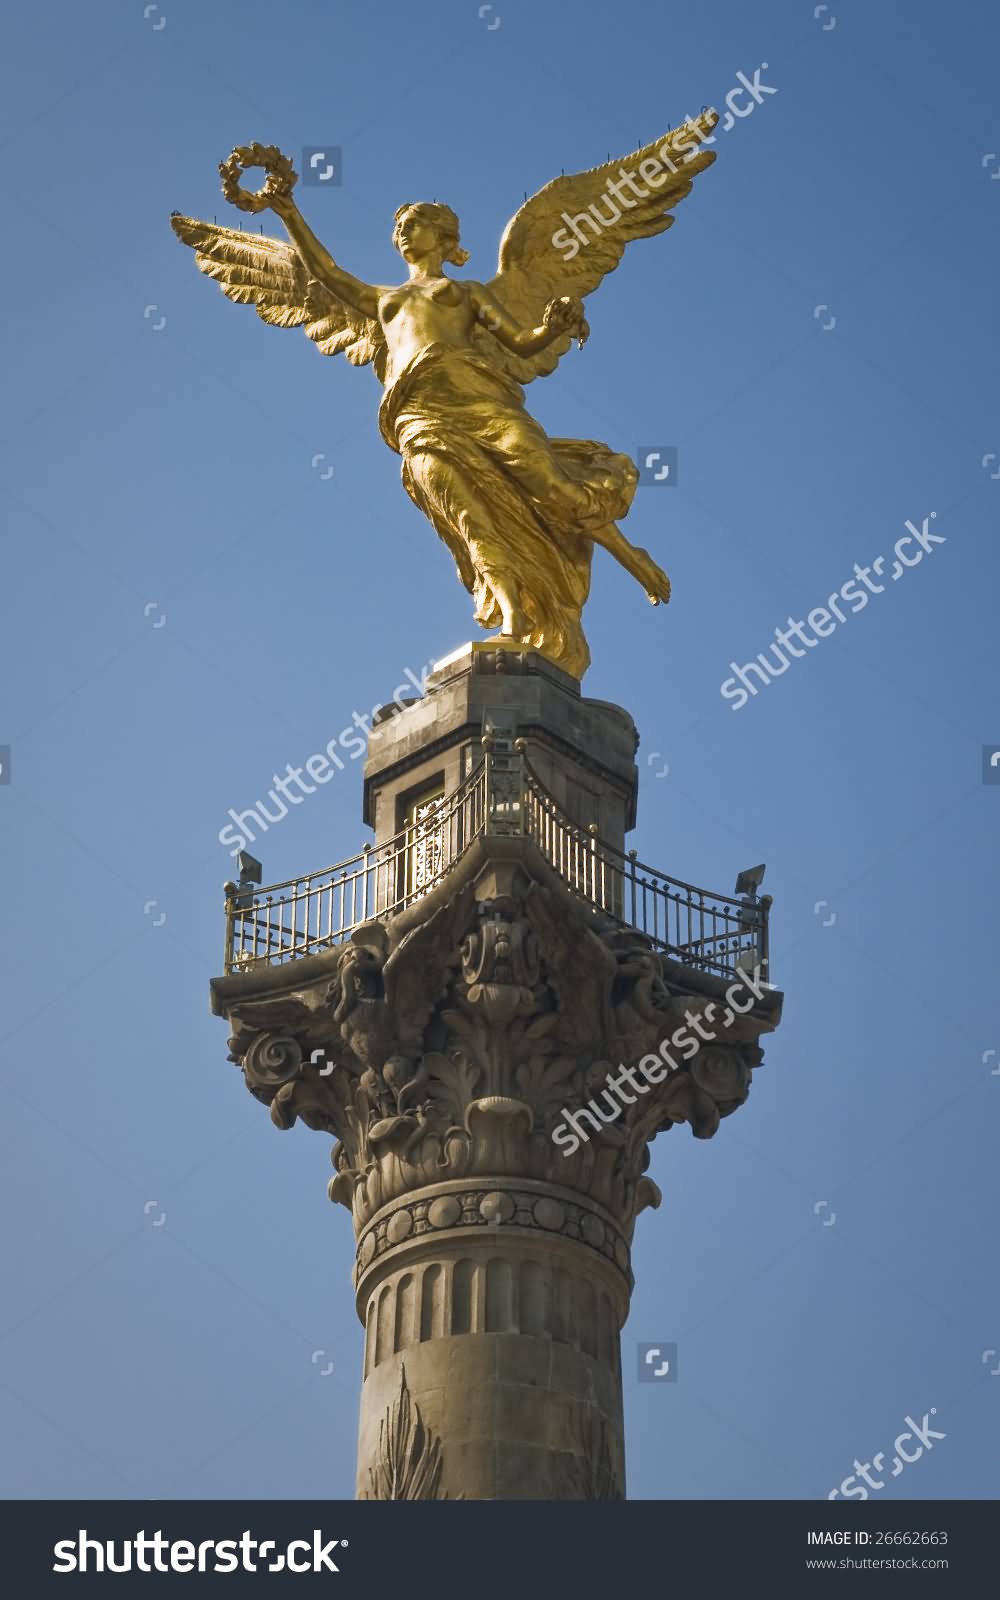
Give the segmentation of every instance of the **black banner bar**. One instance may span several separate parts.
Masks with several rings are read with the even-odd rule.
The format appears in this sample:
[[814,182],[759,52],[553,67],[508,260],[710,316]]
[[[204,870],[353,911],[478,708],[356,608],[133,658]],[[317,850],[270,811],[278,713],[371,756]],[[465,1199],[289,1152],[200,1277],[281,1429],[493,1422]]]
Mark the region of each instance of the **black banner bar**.
[[7,1594],[140,1593],[146,1581],[242,1586],[249,1576],[284,1592],[318,1579],[346,1595],[399,1583],[403,1600],[426,1596],[449,1600],[512,1591],[516,1597],[564,1594],[571,1584],[584,1596],[643,1589],[660,1594],[723,1593],[716,1585],[733,1581],[778,1596],[831,1593],[830,1575],[839,1575],[838,1593],[895,1592],[967,1595],[983,1592],[995,1567],[997,1512],[994,1501],[839,1502],[785,1501],[367,1503],[348,1501],[65,1501],[0,1502],[3,1581]]

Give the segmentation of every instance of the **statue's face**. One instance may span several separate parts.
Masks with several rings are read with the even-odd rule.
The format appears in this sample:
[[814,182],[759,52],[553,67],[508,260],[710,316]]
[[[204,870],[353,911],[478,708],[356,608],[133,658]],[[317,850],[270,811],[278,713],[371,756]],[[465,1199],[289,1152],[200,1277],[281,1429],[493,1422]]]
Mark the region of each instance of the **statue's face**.
[[423,217],[414,207],[403,214],[397,225],[396,234],[397,245],[400,253],[407,262],[426,255],[441,245],[438,230],[432,222]]

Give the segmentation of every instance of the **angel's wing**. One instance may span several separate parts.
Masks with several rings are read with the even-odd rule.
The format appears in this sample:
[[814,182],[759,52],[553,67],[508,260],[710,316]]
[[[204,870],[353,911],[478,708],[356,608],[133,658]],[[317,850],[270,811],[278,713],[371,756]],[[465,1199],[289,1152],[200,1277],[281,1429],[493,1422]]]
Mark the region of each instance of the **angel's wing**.
[[[501,241],[497,275],[486,287],[522,326],[539,325],[547,302],[561,295],[585,296],[596,289],[606,274],[618,266],[628,242],[665,232],[675,220],[670,211],[691,191],[694,176],[715,161],[714,153],[698,148],[718,122],[717,112],[707,111],[638,151],[580,174],[555,178],[524,204],[509,222]],[[474,335],[479,346],[521,384],[552,371],[573,340],[567,335],[530,358],[508,353],[482,324]]]
[[294,246],[276,239],[210,224],[175,213],[170,222],[178,238],[195,249],[198,269],[218,282],[227,298],[242,304],[253,304],[263,321],[279,327],[301,327],[325,356],[343,352],[353,366],[372,363],[380,382],[385,378],[386,345],[379,323],[358,313],[308,275]]

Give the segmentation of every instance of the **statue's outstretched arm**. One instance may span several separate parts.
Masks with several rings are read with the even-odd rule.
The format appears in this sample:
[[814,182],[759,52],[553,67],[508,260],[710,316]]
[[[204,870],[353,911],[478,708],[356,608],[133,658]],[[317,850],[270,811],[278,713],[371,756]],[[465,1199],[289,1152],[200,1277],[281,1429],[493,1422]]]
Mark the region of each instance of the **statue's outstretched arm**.
[[584,318],[582,302],[574,297],[566,296],[550,301],[546,307],[541,325],[528,328],[521,327],[488,288],[478,283],[469,284],[478,321],[484,325],[507,350],[522,356],[534,355],[568,333],[575,335],[582,344],[590,332]]
[[308,273],[332,293],[366,317],[378,318],[378,289],[349,274],[337,264],[326,248],[316,237],[297,208],[291,195],[276,196],[270,206],[281,219]]

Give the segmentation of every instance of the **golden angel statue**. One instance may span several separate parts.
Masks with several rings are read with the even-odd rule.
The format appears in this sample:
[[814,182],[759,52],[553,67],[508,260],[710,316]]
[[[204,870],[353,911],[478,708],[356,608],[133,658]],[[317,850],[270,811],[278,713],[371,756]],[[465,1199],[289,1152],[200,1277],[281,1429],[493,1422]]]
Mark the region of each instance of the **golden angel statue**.
[[[619,263],[629,241],[662,233],[673,223],[672,208],[691,191],[693,176],[715,160],[706,148],[717,115],[709,110],[639,151],[583,173],[555,178],[522,206],[503,232],[496,275],[486,284],[445,275],[444,264],[465,265],[457,216],[446,204],[421,202],[397,210],[392,241],[409,269],[406,283],[388,286],[365,283],[339,265],[311,231],[291,196],[296,177],[289,159],[273,146],[240,146],[220,168],[225,196],[244,211],[273,210],[284,223],[290,243],[173,214],[172,228],[196,253],[196,263],[235,302],[253,304],[265,323],[302,328],[323,354],[345,353],[352,365],[371,364],[384,389],[378,420],[385,442],[402,457],[403,486],[451,551],[461,581],[476,600],[476,622],[544,655],[579,679],[590,661],[580,617],[589,591],[593,545],[602,545],[638,580],[654,605],[669,598],[669,580],[647,552],[630,544],[615,524],[630,508],[639,475],[631,458],[595,441],[550,438],[526,410],[523,385],[552,372],[576,337],[581,348],[589,332],[581,303]],[[267,170],[267,180],[255,194],[240,187],[240,175],[253,166]]]

